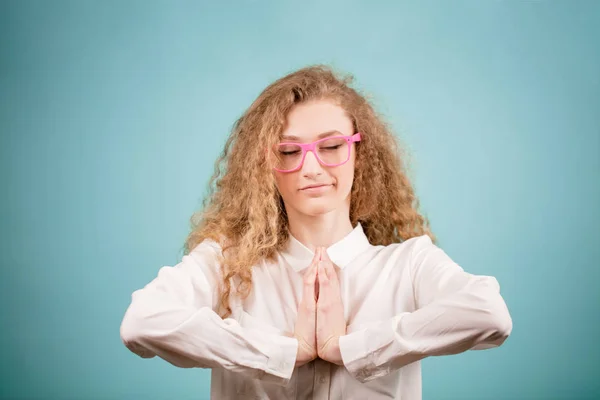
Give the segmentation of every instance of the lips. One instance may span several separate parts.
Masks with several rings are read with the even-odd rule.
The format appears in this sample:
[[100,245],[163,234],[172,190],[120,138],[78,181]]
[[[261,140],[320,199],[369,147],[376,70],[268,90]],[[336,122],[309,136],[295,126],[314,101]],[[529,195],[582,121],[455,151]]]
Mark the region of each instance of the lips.
[[309,185],[302,188],[299,190],[313,189],[328,186],[330,186],[330,184],[316,184],[312,185]]

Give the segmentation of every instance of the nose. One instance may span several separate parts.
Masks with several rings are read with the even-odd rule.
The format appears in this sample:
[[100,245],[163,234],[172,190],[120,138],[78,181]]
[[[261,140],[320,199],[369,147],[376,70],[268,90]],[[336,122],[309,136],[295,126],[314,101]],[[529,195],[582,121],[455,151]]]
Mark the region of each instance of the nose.
[[306,176],[310,176],[319,175],[322,173],[323,169],[316,156],[312,151],[308,151],[306,154],[303,165],[301,171]]

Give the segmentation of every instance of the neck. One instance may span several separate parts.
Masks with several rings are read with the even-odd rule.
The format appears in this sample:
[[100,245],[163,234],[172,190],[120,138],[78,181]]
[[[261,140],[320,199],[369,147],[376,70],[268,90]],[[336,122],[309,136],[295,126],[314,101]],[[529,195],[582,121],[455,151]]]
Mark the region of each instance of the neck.
[[300,214],[294,211],[288,214],[289,228],[290,232],[294,237],[308,248],[313,251],[318,247],[328,247],[340,240],[350,233],[353,229],[349,216],[348,210],[334,210],[325,214],[314,216]]

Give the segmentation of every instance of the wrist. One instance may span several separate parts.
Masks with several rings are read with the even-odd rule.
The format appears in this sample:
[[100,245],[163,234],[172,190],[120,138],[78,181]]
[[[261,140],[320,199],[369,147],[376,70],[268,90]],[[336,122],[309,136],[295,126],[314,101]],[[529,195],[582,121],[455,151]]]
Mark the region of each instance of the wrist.
[[317,357],[316,350],[310,346],[302,339],[296,337],[298,343],[298,347],[296,361],[295,365],[298,367],[303,365],[313,360]]
[[331,338],[329,342],[325,344],[322,348],[319,348],[318,356],[324,360],[337,365],[344,366],[343,361],[341,356],[341,352],[339,342],[339,336],[337,337]]
[[337,365],[344,366],[343,362],[339,343],[339,336],[337,336],[334,340],[332,348],[332,362]]

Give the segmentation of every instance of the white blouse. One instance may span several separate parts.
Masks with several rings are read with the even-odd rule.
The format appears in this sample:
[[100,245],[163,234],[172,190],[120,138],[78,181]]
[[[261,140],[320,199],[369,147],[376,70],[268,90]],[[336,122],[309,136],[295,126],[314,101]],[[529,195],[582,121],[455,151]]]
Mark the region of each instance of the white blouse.
[[286,250],[279,253],[275,263],[265,261],[253,267],[253,290],[246,300],[231,296],[232,316],[222,320],[216,312],[218,296],[216,288],[221,278],[216,256],[221,250],[217,243],[207,240],[197,246],[176,265],[162,267],[154,280],[134,293],[121,325],[121,338],[129,350],[144,358],[158,356],[178,367],[211,368],[211,399],[388,399],[421,400],[421,359],[430,356],[456,354],[467,350],[496,347],[503,343],[512,330],[512,320],[494,277],[468,274],[426,235],[386,246],[372,246],[359,223],[348,235],[327,249],[328,256],[338,268],[347,332],[339,341],[344,367],[317,359],[298,368],[294,368],[298,343],[296,339],[285,335],[294,331],[297,309],[302,297],[302,277],[315,254],[291,235]]

